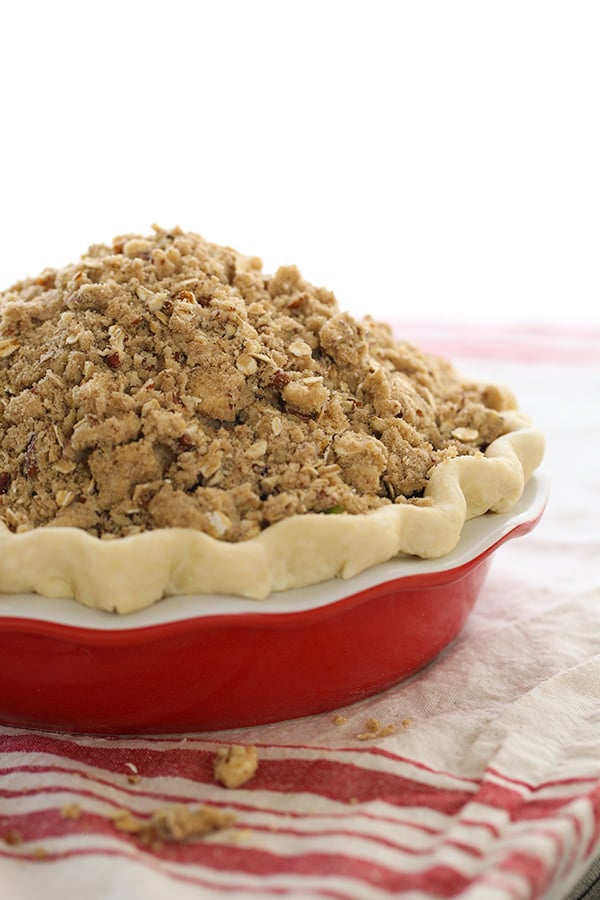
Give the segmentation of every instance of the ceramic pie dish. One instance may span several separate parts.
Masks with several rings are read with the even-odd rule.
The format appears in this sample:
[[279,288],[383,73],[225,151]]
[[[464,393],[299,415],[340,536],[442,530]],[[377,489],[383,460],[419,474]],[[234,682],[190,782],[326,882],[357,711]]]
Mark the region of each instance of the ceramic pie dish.
[[195,233],[153,226],[153,235],[120,235],[109,244],[93,244],[78,262],[25,279],[0,293],[0,720],[28,726],[109,733],[193,731],[259,723],[331,709],[376,692],[424,666],[454,639],[474,603],[494,547],[532,526],[540,512],[533,476],[543,459],[544,439],[507,388],[466,379],[448,362],[395,338],[391,326],[342,311],[332,291],[309,284],[294,265],[265,274],[260,260],[211,243]]
[[122,618],[65,600],[33,595],[0,595],[0,721],[5,724],[95,734],[179,733],[253,725],[327,711],[374,694],[422,669],[444,650],[460,632],[480,592],[494,552],[507,540],[526,534],[539,522],[548,494],[548,477],[539,470],[529,480],[519,501],[508,513],[489,513],[466,521],[457,547],[443,558],[429,560],[406,556],[383,562],[348,580],[332,579],[322,584],[279,592],[258,602],[231,595],[175,596]]

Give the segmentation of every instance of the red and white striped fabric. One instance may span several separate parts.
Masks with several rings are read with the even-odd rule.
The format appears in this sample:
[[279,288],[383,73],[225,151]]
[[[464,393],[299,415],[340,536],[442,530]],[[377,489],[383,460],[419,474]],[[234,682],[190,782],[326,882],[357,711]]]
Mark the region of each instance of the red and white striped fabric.
[[[512,386],[522,406],[548,435],[546,466],[552,477],[552,497],[541,523],[532,533],[500,548],[479,600],[462,634],[428,670],[376,697],[344,709],[345,723],[336,726],[330,714],[256,728],[181,737],[95,738],[37,733],[0,727],[0,897],[105,900],[214,897],[377,898],[460,898],[464,900],[525,900],[531,898],[563,899],[600,853],[600,541],[598,506],[600,499],[600,333],[584,329],[500,328],[475,330],[408,324],[397,331],[415,344],[452,357],[466,373]],[[161,806],[211,804],[235,814],[235,826],[196,841],[148,846],[114,827],[112,815],[123,808],[144,819]],[[211,762],[218,747],[232,742],[256,744],[260,760],[257,776],[240,789],[228,790],[214,783]],[[356,740],[369,717],[399,726],[395,734],[372,741]],[[76,806],[77,818],[64,814]]]

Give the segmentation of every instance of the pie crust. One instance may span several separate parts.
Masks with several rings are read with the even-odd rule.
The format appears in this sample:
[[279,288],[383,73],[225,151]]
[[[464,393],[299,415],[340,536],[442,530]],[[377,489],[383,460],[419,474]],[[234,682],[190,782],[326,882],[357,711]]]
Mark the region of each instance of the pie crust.
[[37,528],[18,535],[0,526],[1,591],[15,593],[36,592],[49,597],[70,597],[87,606],[125,614],[146,607],[166,595],[220,593],[232,594],[259,600],[273,592],[318,583],[334,577],[351,578],[367,568],[404,553],[430,559],[446,555],[457,545],[465,521],[488,512],[507,512],[520,500],[524,485],[543,457],[544,438],[520,411],[503,412],[508,431],[489,445],[485,453],[444,460],[433,469],[424,493],[431,505],[391,504],[361,515],[296,515],[272,525],[247,542],[228,543],[190,529],[158,529],[105,542],[75,527]]

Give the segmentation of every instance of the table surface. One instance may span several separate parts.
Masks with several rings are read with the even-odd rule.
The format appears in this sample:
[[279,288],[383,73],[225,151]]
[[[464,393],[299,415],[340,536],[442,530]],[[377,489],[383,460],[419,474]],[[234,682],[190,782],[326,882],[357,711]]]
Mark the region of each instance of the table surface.
[[[514,326],[462,328],[411,322],[398,327],[398,333],[425,348],[451,357],[466,375],[509,385],[548,440],[544,466],[553,483],[547,510],[535,530],[499,548],[473,613],[456,641],[425,671],[375,697],[340,710],[340,725],[331,713],[254,728],[178,736],[97,738],[0,727],[0,880],[2,897],[104,900],[217,897],[430,898],[458,897],[462,900],[522,900],[584,896],[586,872],[590,882],[600,850],[600,532],[597,504],[600,493],[600,330]],[[231,827],[194,841],[149,843],[115,827],[114,813],[122,809],[145,821],[157,808],[211,805],[236,816]],[[255,744],[260,764],[255,778],[236,790],[215,784],[211,763],[218,748],[234,743]],[[358,740],[369,718],[394,727],[394,733],[371,740]]]

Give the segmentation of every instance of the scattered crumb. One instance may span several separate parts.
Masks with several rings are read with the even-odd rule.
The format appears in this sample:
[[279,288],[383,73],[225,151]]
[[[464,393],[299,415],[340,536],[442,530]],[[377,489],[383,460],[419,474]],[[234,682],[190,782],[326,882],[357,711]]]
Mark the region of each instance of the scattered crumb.
[[250,838],[254,833],[253,829],[249,828],[244,828],[235,831],[232,835],[233,838],[236,843],[242,843]]
[[141,779],[138,768],[133,762],[126,762],[125,765],[130,771],[130,774],[127,775],[127,779],[130,784],[137,784]]
[[142,823],[137,819],[127,810],[119,810],[113,817],[113,823],[118,830],[127,833],[136,833],[140,831],[142,827]]
[[409,718],[403,718],[401,722],[402,728],[408,728],[412,724],[412,720]]
[[33,849],[32,854],[33,858],[41,860],[47,858],[48,854],[44,847],[37,847]]
[[114,826],[121,832],[136,835],[143,843],[154,844],[161,841],[181,842],[192,838],[201,837],[213,832],[230,827],[235,821],[235,815],[226,813],[214,807],[202,806],[194,811],[181,804],[156,810],[148,820],[138,819],[126,810],[120,810],[113,818]]
[[60,811],[61,817],[67,819],[76,820],[80,818],[82,813],[81,807],[77,804],[69,804],[62,807]]
[[17,846],[22,843],[23,838],[20,832],[15,829],[11,829],[2,834],[2,839],[7,845],[12,846]]
[[395,734],[395,726],[391,723],[386,726],[380,729],[377,733],[377,737],[384,737],[389,736]]
[[359,799],[356,797],[351,797],[348,802],[351,805],[356,805],[359,803]]
[[232,745],[218,749],[214,761],[214,778],[228,788],[237,788],[248,782],[256,773],[258,765],[258,754],[255,746]]
[[333,717],[332,721],[334,725],[339,726],[345,725],[347,721],[347,717],[341,714],[337,714]]
[[396,732],[395,726],[391,723],[383,727],[378,719],[374,718],[369,718],[365,723],[365,731],[357,734],[356,738],[361,741],[372,740],[389,736],[395,734]]

